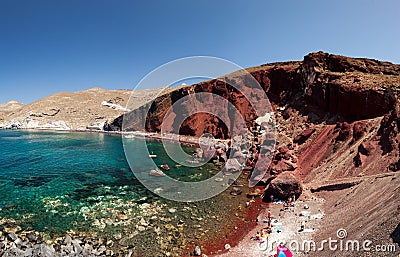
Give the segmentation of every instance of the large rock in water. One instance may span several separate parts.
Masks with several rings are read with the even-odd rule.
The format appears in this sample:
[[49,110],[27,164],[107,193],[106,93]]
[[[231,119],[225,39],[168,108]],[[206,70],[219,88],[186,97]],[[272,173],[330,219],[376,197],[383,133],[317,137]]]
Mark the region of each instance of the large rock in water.
[[270,182],[266,189],[266,192],[268,195],[272,195],[276,198],[280,199],[285,200],[294,195],[295,195],[297,199],[301,194],[302,192],[302,185],[300,181],[290,172],[283,172]]

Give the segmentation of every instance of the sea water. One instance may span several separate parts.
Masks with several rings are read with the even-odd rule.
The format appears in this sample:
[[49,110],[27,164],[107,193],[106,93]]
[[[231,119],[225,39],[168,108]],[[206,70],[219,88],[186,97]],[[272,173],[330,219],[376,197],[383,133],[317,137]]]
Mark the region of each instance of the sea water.
[[[38,231],[44,231],[51,234],[61,234],[73,230],[80,230],[89,231],[95,229],[103,229],[112,223],[126,220],[126,215],[133,217],[143,215],[143,206],[148,207],[153,205],[164,206],[167,210],[173,208],[176,204],[171,201],[164,201],[146,189],[135,177],[126,161],[120,136],[95,133],[82,133],[14,130],[0,130],[0,216],[14,219],[24,226],[29,226]],[[154,152],[158,157],[154,161],[158,164],[168,164],[171,168],[168,174],[186,181],[203,180],[211,176],[207,169],[200,170],[196,168],[184,167],[175,167],[173,162],[163,150],[162,144],[153,140],[149,140],[147,145],[150,152]],[[189,152],[194,149],[186,147],[185,151]]]

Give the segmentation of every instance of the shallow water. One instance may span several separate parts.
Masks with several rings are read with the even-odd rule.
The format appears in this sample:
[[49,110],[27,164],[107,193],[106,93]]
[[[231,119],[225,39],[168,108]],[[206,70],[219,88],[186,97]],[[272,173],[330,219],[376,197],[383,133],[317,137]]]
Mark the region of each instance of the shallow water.
[[[152,204],[160,202],[158,206],[166,205],[166,209],[175,206],[174,202],[162,200],[142,186],[131,171],[126,161],[120,136],[92,133],[82,133],[31,131],[20,131],[0,130],[0,200],[1,216],[21,221],[23,225],[30,226],[39,231],[45,231],[49,233],[63,233],[69,230],[90,230],[94,228],[101,217],[108,218],[115,214],[109,209],[119,209],[123,216],[130,211],[133,217],[136,209],[140,213],[142,204]],[[157,164],[167,163],[171,168],[170,175],[187,181],[206,179],[212,175],[205,168],[201,172],[196,168],[184,167],[174,168],[174,163],[165,153],[160,143],[154,140],[148,142],[148,149],[158,155]],[[132,208],[129,211],[123,208]],[[186,147],[186,151],[192,151]]]
[[[189,203],[166,200],[150,192],[136,179],[125,158],[121,136],[92,133],[79,133],[36,131],[20,131],[0,130],[0,218],[1,228],[4,232],[6,227],[17,225],[24,231],[36,230],[42,233],[49,240],[54,243],[67,234],[77,238],[114,243],[106,246],[122,256],[132,251],[134,256],[182,256],[188,254],[188,246],[192,250],[193,244],[204,242],[203,247],[209,248],[218,241],[224,243],[230,233],[237,233],[235,225],[241,223],[247,224],[245,207],[246,195],[249,189],[244,186],[242,196],[232,196],[229,189],[207,200]],[[185,181],[200,181],[214,176],[221,168],[207,163],[201,169],[182,166],[175,168],[175,162],[168,157],[159,141],[149,140],[147,146],[150,152],[154,152],[158,156],[154,161],[159,165],[166,163],[172,168],[166,173],[170,176]],[[219,178],[224,177],[225,183],[215,179],[208,180],[212,187],[226,187],[226,181],[232,177],[217,174]],[[145,172],[149,169],[142,153],[136,166],[139,172]],[[247,175],[242,174],[238,182],[245,185]],[[183,147],[189,154],[194,149],[187,147]],[[135,140],[129,145],[134,150]],[[155,181],[154,177],[148,177],[149,181]]]

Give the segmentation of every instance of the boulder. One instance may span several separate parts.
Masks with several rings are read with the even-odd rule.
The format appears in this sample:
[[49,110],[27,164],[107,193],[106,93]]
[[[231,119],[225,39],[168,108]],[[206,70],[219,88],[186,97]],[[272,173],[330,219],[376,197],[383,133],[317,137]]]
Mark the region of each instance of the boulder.
[[345,141],[350,138],[350,137],[352,134],[352,127],[349,123],[345,122],[338,122],[335,127],[335,129],[334,131],[338,133],[337,137],[336,138],[337,141]]
[[160,170],[158,169],[152,169],[151,171],[150,169],[149,175],[152,176],[162,177],[166,175]]
[[302,144],[315,132],[315,128],[310,128],[303,131],[303,132],[295,137],[293,141],[295,143]]
[[231,190],[230,194],[236,196],[242,194],[242,190],[241,192],[240,188],[236,187],[233,187]]
[[266,189],[266,195],[272,195],[276,198],[280,199],[285,200],[294,195],[296,196],[296,199],[301,195],[302,191],[302,185],[301,183],[292,173],[288,172],[284,172],[280,174],[270,182]]

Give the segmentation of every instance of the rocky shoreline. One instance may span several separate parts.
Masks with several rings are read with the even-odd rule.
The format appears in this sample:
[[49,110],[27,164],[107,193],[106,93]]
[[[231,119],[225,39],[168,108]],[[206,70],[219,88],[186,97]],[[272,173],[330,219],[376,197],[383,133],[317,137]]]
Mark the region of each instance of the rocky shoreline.
[[96,240],[88,238],[77,237],[73,239],[71,236],[60,237],[52,241],[46,234],[35,231],[29,228],[23,230],[20,226],[15,224],[15,220],[3,218],[0,222],[2,229],[0,232],[0,256],[44,256],[48,257],[69,256],[111,256],[114,254],[112,250],[106,248],[114,243],[112,240],[105,242],[101,239]]
[[[63,236],[52,236],[46,233],[36,231],[31,227],[26,227],[12,219],[4,218],[0,220],[0,256],[7,256],[188,256],[192,254],[195,246],[200,244],[203,254],[212,254],[225,252],[227,244],[233,247],[256,223],[256,218],[261,210],[267,206],[258,199],[246,207],[246,202],[250,200],[245,196],[251,190],[243,187],[244,195],[232,196],[230,188],[218,196],[202,203],[192,204],[180,204],[174,207],[168,207],[160,202],[152,204],[142,204],[137,207],[147,206],[146,211],[139,215],[130,214],[129,207],[126,203],[121,203],[126,212],[115,212],[114,218],[106,219],[99,219],[95,224],[100,227],[96,231],[88,232],[69,231]],[[87,214],[97,216],[95,210],[89,209]],[[239,183],[245,182],[246,178],[242,177]],[[102,223],[105,227],[102,230]]]

